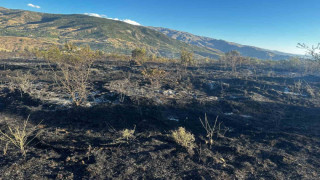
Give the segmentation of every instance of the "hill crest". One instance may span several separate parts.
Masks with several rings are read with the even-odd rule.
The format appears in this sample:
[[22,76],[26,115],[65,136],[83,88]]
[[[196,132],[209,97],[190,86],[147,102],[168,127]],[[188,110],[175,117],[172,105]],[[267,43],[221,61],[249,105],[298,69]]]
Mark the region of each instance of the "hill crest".
[[297,55],[271,50],[269,50],[252,46],[246,45],[242,45],[237,43],[225,41],[226,40],[217,39],[201,36],[195,35],[187,32],[179,31],[167,28],[157,27],[148,27],[154,30],[158,31],[174,39],[176,39],[185,42],[189,44],[195,45],[200,47],[204,47],[216,49],[221,51],[225,53],[232,50],[236,50],[240,52],[243,56],[253,57],[261,59],[270,60],[276,60],[287,59]]

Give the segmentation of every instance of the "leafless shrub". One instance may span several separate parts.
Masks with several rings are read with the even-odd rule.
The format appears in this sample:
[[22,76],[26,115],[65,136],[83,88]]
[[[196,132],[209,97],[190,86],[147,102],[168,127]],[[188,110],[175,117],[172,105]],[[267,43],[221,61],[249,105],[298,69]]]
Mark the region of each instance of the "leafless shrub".
[[140,97],[144,97],[146,96],[145,92],[146,93],[145,89],[142,87],[140,87],[139,83],[136,81],[131,81],[131,76],[129,73],[128,77],[124,78],[124,79],[112,81],[104,87],[118,93],[119,101],[120,103],[124,102],[126,96],[130,96],[133,99]]
[[297,82],[296,80],[291,88],[292,92],[293,92],[300,95],[307,94],[311,97],[315,97],[316,94],[315,89],[310,86],[308,82],[304,80],[302,81],[303,80],[298,80]]
[[23,72],[18,71],[15,76],[9,76],[9,87],[11,90],[12,91],[15,89],[19,89],[19,90],[21,94],[21,98],[23,93],[29,93],[29,95],[32,91],[33,83],[35,79],[35,77],[28,71],[25,73],[21,73]]
[[207,141],[206,139],[206,144],[210,144],[210,149],[214,143],[214,136],[216,135],[217,139],[220,136],[224,136],[225,134],[228,130],[228,128],[221,129],[222,122],[218,122],[218,116],[217,116],[215,121],[214,124],[211,124],[208,119],[206,114],[205,113],[205,118],[203,121],[200,117],[199,119],[203,127],[206,131],[206,136],[208,139]]
[[306,50],[306,54],[312,57],[310,58],[305,60],[306,70],[307,71],[314,71],[319,72],[320,66],[320,43],[317,44],[310,47],[307,45],[303,43],[298,43],[297,47],[302,49]]
[[299,80],[295,82],[294,83],[293,88],[293,92],[295,92],[301,95],[302,93],[302,82],[303,81]]
[[91,71],[91,67],[94,61],[98,59],[101,55],[101,51],[92,51],[89,46],[81,47],[77,47],[70,43],[66,43],[64,48],[54,47],[48,50],[41,53],[41,55],[51,63],[52,63],[56,66],[51,66],[54,78],[57,84],[64,91],[69,94],[72,101],[76,106],[80,106],[86,101],[89,94],[91,85],[90,84],[89,79]]
[[[8,153],[7,152],[8,146],[10,144],[12,144],[19,149],[24,156],[26,155],[26,148],[30,143],[33,140],[40,135],[40,131],[36,132],[38,126],[27,128],[29,117],[28,117],[26,121],[24,121],[22,125],[18,125],[11,127],[12,126],[8,126],[9,133],[6,133],[1,130],[0,131],[0,140],[4,141],[6,142],[6,146],[4,149],[4,154]],[[32,140],[28,138],[32,137],[33,136]]]
[[225,67],[231,67],[233,75],[234,73],[234,76],[237,72],[237,70],[238,66],[242,64],[242,63],[245,59],[241,56],[239,52],[235,50],[232,50],[232,51],[225,53],[225,55],[220,58],[220,62],[221,61],[224,63]]
[[320,43],[319,43],[316,45],[314,45],[310,47],[307,45],[303,43],[298,43],[298,47],[304,49],[305,49],[307,54],[312,56],[313,60],[318,62],[319,64],[320,62]]
[[123,80],[113,81],[109,85],[111,89],[117,90],[117,91],[119,95],[119,102],[123,103],[125,99],[125,97],[127,93],[130,82],[129,78],[127,78]]
[[157,89],[158,88],[159,88],[160,83],[159,83],[162,78],[166,75],[166,71],[159,69],[155,68],[157,69],[145,69],[141,72],[144,78],[146,78],[150,80],[151,84],[155,85]]
[[305,87],[307,93],[313,98],[316,96],[315,90],[307,83]]

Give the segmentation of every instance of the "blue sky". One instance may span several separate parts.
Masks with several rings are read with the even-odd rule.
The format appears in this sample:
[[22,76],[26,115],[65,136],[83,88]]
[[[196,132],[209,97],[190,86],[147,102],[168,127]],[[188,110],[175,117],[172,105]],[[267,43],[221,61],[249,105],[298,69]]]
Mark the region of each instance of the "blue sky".
[[199,35],[236,42],[242,44],[255,46],[280,51],[303,54],[304,51],[296,48],[297,43],[302,42],[311,45],[320,42],[320,0],[213,0],[110,0],[0,0],[0,5],[7,8],[20,9],[51,13],[75,14],[94,13],[106,16],[110,18],[118,18],[122,20],[131,20],[139,23],[145,26],[165,27],[188,32]]

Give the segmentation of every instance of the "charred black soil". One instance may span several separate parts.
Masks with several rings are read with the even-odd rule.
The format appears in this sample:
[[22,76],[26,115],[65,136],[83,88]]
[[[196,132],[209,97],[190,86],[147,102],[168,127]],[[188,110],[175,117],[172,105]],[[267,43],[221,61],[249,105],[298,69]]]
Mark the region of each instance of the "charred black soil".
[[[82,107],[74,107],[66,94],[61,91],[50,76],[50,69],[46,63],[38,60],[2,60],[0,67],[0,76],[2,83],[0,91],[0,130],[8,132],[7,126],[22,123],[30,114],[29,123],[37,127],[41,134],[28,145],[26,157],[22,156],[19,150],[10,144],[5,155],[1,150],[6,147],[6,142],[0,141],[0,179],[320,179],[320,167],[320,76],[308,75],[298,72],[272,70],[263,66],[255,68],[244,66],[234,75],[220,64],[202,65],[195,67],[181,68],[178,64],[146,63],[142,66],[131,66],[125,61],[101,61],[94,64],[91,81],[93,87],[87,103]],[[192,153],[175,143],[169,134],[179,127],[184,127],[195,135],[197,146]],[[214,143],[211,147],[205,143],[206,133],[199,120],[206,115],[213,123],[217,116],[226,132],[214,138]],[[17,72],[30,72],[34,77],[29,94],[10,87],[10,76],[14,76]],[[124,129],[133,129],[135,128],[134,138],[122,142],[120,131]],[[149,69],[163,70],[164,74],[145,77],[142,72]]]

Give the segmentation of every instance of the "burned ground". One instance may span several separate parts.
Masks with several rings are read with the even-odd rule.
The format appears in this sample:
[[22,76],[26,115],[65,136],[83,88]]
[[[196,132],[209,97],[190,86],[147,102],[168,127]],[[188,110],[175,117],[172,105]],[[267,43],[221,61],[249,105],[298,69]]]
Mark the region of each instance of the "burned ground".
[[[0,179],[318,179],[320,175],[320,107],[320,76],[306,75],[300,72],[270,70],[268,67],[260,66],[253,68],[249,66],[243,66],[236,75],[218,63],[194,67],[182,68],[178,64],[146,63],[140,67],[130,67],[127,61],[101,61],[94,64],[91,81],[93,87],[87,103],[82,107],[73,107],[67,95],[56,86],[46,62],[35,60],[2,60],[0,67],[0,77],[2,82],[0,94],[0,129],[7,132],[7,125],[19,124],[30,115],[30,124],[39,125],[40,136],[35,139],[28,145],[26,158],[22,156],[19,150],[10,145],[6,155],[0,154]],[[223,123],[226,133],[216,138],[211,148],[205,144],[205,132],[198,118],[204,118],[205,113],[212,122],[218,115],[218,120]],[[192,154],[175,143],[170,136],[170,132],[182,126],[195,135],[197,146]],[[28,93],[22,93],[10,84],[10,76],[15,76],[18,72],[30,72],[34,78]],[[118,140],[122,129],[132,129],[136,127],[135,138],[125,142]],[[143,75],[144,70],[161,70],[151,76]],[[5,147],[5,143],[1,141],[0,148]]]

